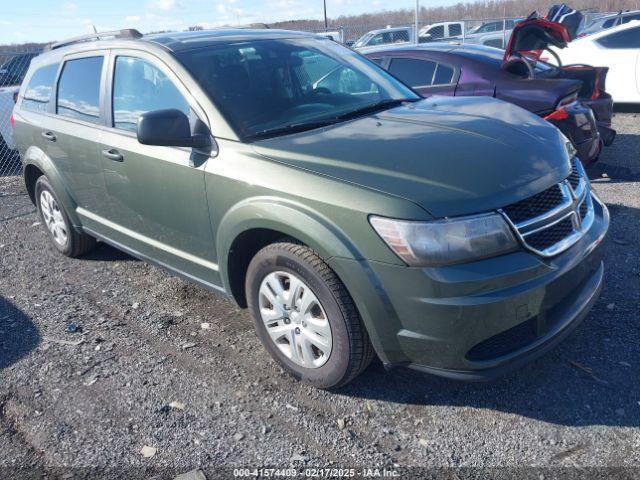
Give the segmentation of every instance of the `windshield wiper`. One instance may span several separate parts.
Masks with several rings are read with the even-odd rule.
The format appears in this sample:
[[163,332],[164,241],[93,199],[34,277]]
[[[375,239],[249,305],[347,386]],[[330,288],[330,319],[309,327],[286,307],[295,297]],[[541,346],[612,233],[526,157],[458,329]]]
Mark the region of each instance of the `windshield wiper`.
[[336,117],[336,118],[340,120],[344,120],[349,119],[368,114],[373,113],[391,108],[399,105],[406,102],[414,102],[419,99],[385,99],[363,107],[357,109],[352,111],[347,112]]
[[248,140],[256,140],[296,133],[323,127],[330,125],[336,122],[336,118],[327,120],[308,122],[293,123],[284,126],[271,129],[266,129],[244,137]]
[[406,102],[414,102],[420,99],[385,99],[363,107],[339,115],[328,119],[308,122],[293,123],[271,129],[266,129],[247,136],[246,135],[245,140],[252,141],[274,137],[306,131],[324,127],[346,120],[371,113],[388,109]]

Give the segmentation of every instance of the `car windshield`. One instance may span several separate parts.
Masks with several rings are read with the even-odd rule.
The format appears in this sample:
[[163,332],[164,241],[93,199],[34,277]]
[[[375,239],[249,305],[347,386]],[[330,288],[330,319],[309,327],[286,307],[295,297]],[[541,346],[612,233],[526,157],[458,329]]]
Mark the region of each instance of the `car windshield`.
[[374,34],[370,32],[365,34],[353,44],[353,47],[356,48],[362,47],[367,45],[368,41],[372,38]]
[[193,75],[210,97],[222,114],[243,140],[280,135],[328,124],[350,118],[359,112],[363,114],[388,108],[403,101],[415,101],[420,98],[408,88],[375,64],[347,48],[329,40],[314,38],[296,39],[270,39],[211,46],[178,53],[177,57]]

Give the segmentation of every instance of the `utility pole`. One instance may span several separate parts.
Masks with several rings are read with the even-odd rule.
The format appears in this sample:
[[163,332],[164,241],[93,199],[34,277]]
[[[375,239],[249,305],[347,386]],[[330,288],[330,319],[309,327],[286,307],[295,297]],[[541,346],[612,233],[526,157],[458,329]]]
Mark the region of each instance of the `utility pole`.
[[415,41],[416,45],[419,44],[419,0],[416,0],[415,5],[415,18],[414,33]]
[[324,0],[324,20],[325,30],[328,29],[328,25],[327,14],[326,0]]

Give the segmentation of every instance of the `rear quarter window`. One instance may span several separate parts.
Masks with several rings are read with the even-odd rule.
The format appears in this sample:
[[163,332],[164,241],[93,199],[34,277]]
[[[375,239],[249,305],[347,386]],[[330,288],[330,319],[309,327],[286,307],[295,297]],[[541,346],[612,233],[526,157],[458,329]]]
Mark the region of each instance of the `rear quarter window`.
[[453,83],[453,78],[455,72],[453,68],[445,64],[439,63],[436,70],[433,81],[433,85],[447,85]]
[[93,123],[99,123],[100,119],[100,102],[99,104],[103,59],[102,55],[71,60],[65,62],[58,84],[57,113],[62,116],[73,118]]
[[39,68],[33,73],[25,90],[21,104],[22,109],[34,111],[46,111],[50,100],[57,71],[59,66],[57,63],[44,66]]

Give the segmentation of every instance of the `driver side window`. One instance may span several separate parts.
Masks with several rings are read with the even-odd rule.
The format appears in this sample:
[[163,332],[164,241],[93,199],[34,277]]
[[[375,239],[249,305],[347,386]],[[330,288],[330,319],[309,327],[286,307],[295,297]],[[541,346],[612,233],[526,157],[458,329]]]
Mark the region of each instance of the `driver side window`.
[[186,100],[167,76],[155,66],[144,60],[135,57],[120,56],[116,58],[113,82],[113,127],[130,131],[136,131],[138,117],[145,112],[163,109],[177,109],[190,116],[190,108]]

